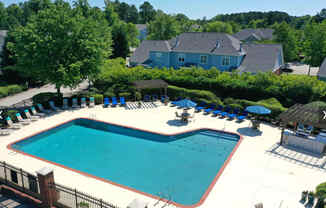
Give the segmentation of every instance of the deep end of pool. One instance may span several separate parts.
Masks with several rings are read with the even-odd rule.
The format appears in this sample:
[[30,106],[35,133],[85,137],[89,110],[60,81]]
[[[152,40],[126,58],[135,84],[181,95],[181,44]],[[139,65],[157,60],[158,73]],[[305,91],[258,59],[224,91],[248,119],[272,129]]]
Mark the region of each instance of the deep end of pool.
[[88,176],[155,198],[171,202],[180,207],[196,207],[203,203],[238,147],[242,139],[240,135],[206,128],[193,130],[176,134],[160,134],[153,131],[148,131],[85,118],[77,118],[43,131],[10,144],[8,148],[21,153]]

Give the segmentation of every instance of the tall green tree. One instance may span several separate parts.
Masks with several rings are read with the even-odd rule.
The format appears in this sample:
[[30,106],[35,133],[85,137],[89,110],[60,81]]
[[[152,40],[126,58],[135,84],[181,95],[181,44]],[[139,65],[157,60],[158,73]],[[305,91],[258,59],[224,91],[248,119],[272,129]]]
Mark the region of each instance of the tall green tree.
[[310,24],[306,26],[304,33],[304,51],[306,56],[305,59],[306,63],[314,67],[320,66],[322,62],[326,56],[326,20],[325,20],[320,24],[313,22]]
[[218,32],[231,34],[233,33],[231,24],[219,21],[213,21],[215,22],[210,22],[204,25],[203,28],[203,32]]
[[127,27],[124,25],[127,23],[122,23],[124,24],[118,24],[114,25],[112,29],[113,43],[113,51],[112,58],[116,58],[120,57],[125,58],[129,55],[130,51],[129,50],[129,45],[127,33]]
[[119,17],[117,13],[116,13],[114,8],[114,4],[109,1],[111,0],[105,0],[105,7],[104,11],[105,17],[107,21],[109,26],[111,26],[115,24],[115,23],[119,21]]
[[129,7],[128,11],[128,15],[126,21],[126,22],[130,23],[137,24],[139,20],[139,14],[137,9],[135,5],[133,5]]
[[287,62],[296,60],[298,57],[298,53],[297,42],[296,37],[294,31],[286,22],[282,22],[281,24],[275,25],[275,29],[274,34],[276,38],[275,37],[275,41],[282,44],[283,48],[283,52],[285,61],[287,61]]
[[7,21],[8,15],[6,9],[4,5],[4,3],[0,2],[0,29],[8,29],[8,26]]
[[174,37],[180,33],[179,26],[175,18],[162,12],[161,12],[156,15],[155,20],[150,23],[148,27],[148,39],[155,40],[166,40],[170,39]]
[[87,79],[91,80],[94,79],[105,59],[109,57],[111,53],[111,34],[104,17],[101,21],[91,18],[86,18],[79,12],[75,12],[69,7],[60,4],[38,12],[36,15],[31,16],[27,25],[17,27],[11,33],[13,37],[14,41],[7,44],[7,48],[12,51],[17,62],[16,66],[18,70],[44,82],[51,83],[55,85],[59,94],[62,86],[74,88],[82,81]]
[[147,1],[145,1],[140,7],[140,9],[139,14],[141,23],[144,24],[151,22],[155,18],[156,12],[153,6]]

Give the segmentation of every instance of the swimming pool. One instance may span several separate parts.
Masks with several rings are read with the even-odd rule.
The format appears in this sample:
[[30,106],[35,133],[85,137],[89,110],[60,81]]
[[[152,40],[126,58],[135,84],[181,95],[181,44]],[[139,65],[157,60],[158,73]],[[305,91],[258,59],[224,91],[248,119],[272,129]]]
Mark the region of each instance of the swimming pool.
[[54,128],[12,144],[12,148],[36,157],[95,176],[145,194],[172,201],[183,206],[191,206],[202,202],[215,182],[229,156],[234,150],[240,139],[239,135],[204,129],[171,136],[163,135],[119,126],[89,119],[79,118]]

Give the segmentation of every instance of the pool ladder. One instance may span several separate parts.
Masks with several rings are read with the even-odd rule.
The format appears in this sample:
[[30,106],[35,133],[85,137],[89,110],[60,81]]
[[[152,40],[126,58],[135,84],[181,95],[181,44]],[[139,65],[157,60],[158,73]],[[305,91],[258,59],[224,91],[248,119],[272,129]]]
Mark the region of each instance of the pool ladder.
[[[158,195],[160,196],[157,202],[154,203],[153,207],[156,207],[161,201],[164,202],[163,199],[164,199],[164,195],[162,193],[162,196],[160,192]],[[167,198],[168,199],[164,204],[164,205],[160,207],[163,208],[164,208],[170,204],[172,198],[169,194]]]

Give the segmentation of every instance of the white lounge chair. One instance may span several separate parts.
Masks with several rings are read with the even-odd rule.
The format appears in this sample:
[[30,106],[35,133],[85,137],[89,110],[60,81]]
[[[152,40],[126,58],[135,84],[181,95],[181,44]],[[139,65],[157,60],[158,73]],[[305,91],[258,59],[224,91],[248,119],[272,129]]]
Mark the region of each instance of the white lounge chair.
[[79,107],[77,98],[73,98],[72,101],[72,108],[80,108],[80,105]]
[[21,123],[24,125],[29,125],[31,122],[31,120],[27,119],[23,119],[20,113],[16,113],[16,117],[20,124]]
[[95,105],[95,101],[94,97],[90,97],[89,99],[90,99],[89,107],[94,107]]
[[10,133],[11,132],[7,129],[0,129],[0,135],[9,135]]
[[86,100],[86,98],[81,98],[81,108],[83,108],[87,107]]
[[54,101],[49,101],[50,108],[54,111],[59,112],[63,111],[62,110],[62,109],[59,108],[55,106],[55,105]]
[[44,109],[44,108],[42,104],[37,104],[37,105],[39,109],[42,113],[49,114],[53,112],[50,110],[48,110]]
[[22,125],[18,123],[14,123],[9,116],[6,118],[6,120],[8,127],[8,128],[13,129],[19,129],[23,126]]
[[68,100],[69,99],[63,99],[63,109],[66,109],[64,110],[69,109]]
[[44,117],[47,115],[44,113],[40,113],[36,111],[35,107],[31,107],[31,111],[34,117],[35,116]]
[[34,116],[31,115],[28,109],[25,109],[24,112],[26,117],[32,121],[37,121],[40,117],[41,116],[32,115]]
[[306,133],[304,125],[299,123],[297,127],[296,133],[299,135],[304,136],[308,136],[308,134]]

